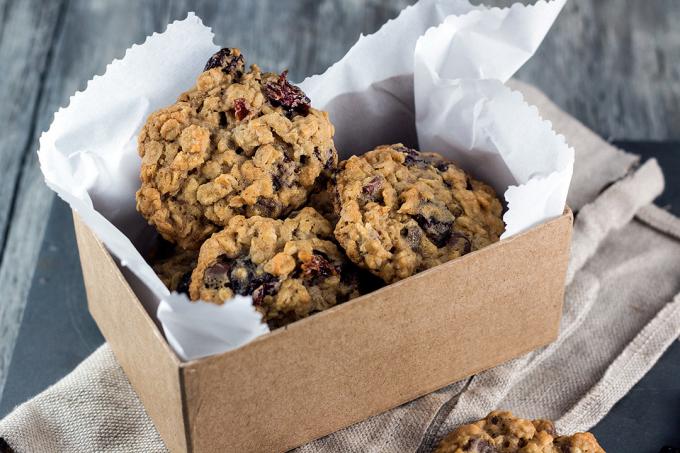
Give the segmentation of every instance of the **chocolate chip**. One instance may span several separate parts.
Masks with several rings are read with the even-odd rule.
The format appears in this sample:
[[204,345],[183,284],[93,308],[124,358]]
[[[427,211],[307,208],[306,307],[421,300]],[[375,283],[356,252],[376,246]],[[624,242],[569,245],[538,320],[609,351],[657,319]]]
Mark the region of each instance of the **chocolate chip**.
[[376,201],[380,190],[382,187],[382,180],[379,176],[375,176],[370,179],[362,188],[362,194],[367,201]]
[[491,421],[491,423],[495,425],[499,423],[499,418],[497,416],[493,416],[495,417],[492,417],[490,421]]
[[238,49],[224,48],[212,55],[205,65],[204,70],[205,71],[218,67],[222,67],[222,72],[238,77],[242,75],[245,65],[245,60]]
[[221,256],[217,258],[217,262],[205,270],[203,281],[205,286],[209,289],[217,290],[221,288],[225,288],[230,286],[229,277],[230,269],[231,267],[228,258]]
[[300,163],[301,164],[305,166],[309,159],[309,157],[305,155],[301,155],[299,159]]
[[328,257],[319,252],[315,252],[312,256],[310,260],[301,265],[302,271],[302,277],[313,285],[317,285],[323,280],[327,278],[338,274],[338,271],[333,264],[329,261]]
[[182,276],[177,286],[176,291],[179,293],[189,294],[189,288],[191,279],[192,271],[188,271]]
[[435,219],[427,218],[419,214],[412,217],[414,219],[425,233],[429,240],[436,246],[440,248],[446,245],[452,233],[451,229],[452,225],[452,222],[447,222],[439,221]]
[[225,127],[228,124],[226,112],[220,111],[219,114],[219,124],[221,127]]
[[518,442],[518,447],[521,448],[522,448],[527,445],[528,441],[525,439],[524,438],[520,438]]
[[310,100],[300,88],[289,83],[287,79],[287,71],[283,71],[276,81],[267,82],[264,87],[264,93],[272,105],[277,106],[281,106],[290,116],[294,113],[305,115],[309,114],[310,104]]
[[249,112],[247,101],[243,98],[238,98],[234,100],[234,108],[235,116],[237,120],[241,121],[248,116]]

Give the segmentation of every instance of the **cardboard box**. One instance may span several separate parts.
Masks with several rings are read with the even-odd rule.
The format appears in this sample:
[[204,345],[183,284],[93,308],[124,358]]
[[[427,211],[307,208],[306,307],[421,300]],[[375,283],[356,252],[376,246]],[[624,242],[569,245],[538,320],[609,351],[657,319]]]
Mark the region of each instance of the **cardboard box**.
[[558,335],[573,218],[569,209],[562,216],[516,236],[444,264],[261,337],[240,348],[208,358],[182,363],[170,348],[156,324],[143,307],[111,256],[90,230],[74,215],[74,219],[89,307],[92,314],[170,451],[284,451],[382,412],[551,342]]

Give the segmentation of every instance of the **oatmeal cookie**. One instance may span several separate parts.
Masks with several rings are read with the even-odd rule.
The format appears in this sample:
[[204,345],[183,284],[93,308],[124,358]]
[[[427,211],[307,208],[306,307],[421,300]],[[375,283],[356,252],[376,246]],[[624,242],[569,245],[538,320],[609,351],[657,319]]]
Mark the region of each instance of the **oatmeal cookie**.
[[237,294],[252,295],[254,304],[273,328],[284,325],[360,295],[358,270],[346,259],[332,239],[332,228],[328,221],[312,208],[307,207],[284,220],[280,220],[257,216],[248,218],[239,215],[232,218],[223,230],[214,234],[201,247],[197,266],[192,275],[189,294],[192,300],[200,299],[220,304]]
[[445,437],[434,452],[437,453],[605,453],[595,438],[591,433],[577,433],[571,436],[557,436],[552,422],[545,420],[527,420],[514,417],[511,412],[495,411],[488,414],[486,418],[464,426],[460,426]]
[[335,236],[351,260],[391,283],[498,241],[504,227],[501,217],[502,206],[491,187],[472,178],[451,162],[434,153],[421,153],[399,144],[379,147],[361,156],[354,156],[341,163],[336,178],[336,210],[340,217],[335,229]]
[[153,225],[164,238],[186,249],[198,249],[203,241],[237,215],[279,218],[304,205],[318,178],[337,165],[337,155],[333,142],[334,129],[326,113],[312,108],[309,100],[301,90],[287,81],[286,74],[262,73],[257,65],[252,65],[246,73],[244,59],[238,49],[224,48],[211,57],[195,86],[180,96],[175,104],[151,114],[139,134],[138,151],[142,158],[141,187],[136,195],[138,211]]
[[151,262],[152,267],[161,280],[169,290],[188,294],[190,280],[192,272],[196,265],[198,256],[198,252],[194,250],[184,250],[177,248],[171,248],[170,250],[155,258]]

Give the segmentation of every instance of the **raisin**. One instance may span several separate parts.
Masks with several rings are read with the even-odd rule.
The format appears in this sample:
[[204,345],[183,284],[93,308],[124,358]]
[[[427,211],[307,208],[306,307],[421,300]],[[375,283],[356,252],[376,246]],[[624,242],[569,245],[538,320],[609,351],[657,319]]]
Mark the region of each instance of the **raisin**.
[[249,112],[247,101],[243,98],[238,98],[234,100],[234,108],[235,116],[238,121],[241,121],[248,116]]
[[376,201],[377,197],[378,197],[378,193],[382,187],[382,179],[378,176],[374,176],[367,184],[362,187],[362,193],[364,197],[367,201]]
[[176,292],[181,293],[188,294],[189,292],[189,288],[192,272],[193,271],[189,271],[185,273],[184,273],[181,278],[177,286],[176,291]]
[[223,48],[211,56],[204,67],[204,71],[219,67],[221,67],[223,73],[239,77],[241,76],[245,67],[245,60],[238,49],[227,48]]
[[303,278],[310,281],[312,285],[315,285],[324,279],[338,274],[338,271],[328,259],[328,257],[322,255],[322,254],[318,252],[313,254],[310,260],[301,265]]
[[436,246],[440,248],[447,244],[452,234],[451,228],[452,226],[452,222],[444,222],[422,216],[419,214],[412,217],[415,218],[414,219],[425,233],[429,240]]
[[272,105],[277,106],[281,106],[290,116],[294,113],[305,115],[309,114],[310,104],[310,100],[300,88],[289,83],[287,79],[287,70],[280,74],[279,78],[275,81],[267,82],[264,87],[264,93]]

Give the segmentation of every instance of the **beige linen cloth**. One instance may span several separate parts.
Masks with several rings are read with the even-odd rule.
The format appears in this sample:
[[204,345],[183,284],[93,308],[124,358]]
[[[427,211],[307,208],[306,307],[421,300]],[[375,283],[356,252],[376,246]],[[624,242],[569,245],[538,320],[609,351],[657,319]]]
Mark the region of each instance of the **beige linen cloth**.
[[[654,159],[639,167],[636,156],[617,150],[563,112],[532,87],[512,82],[541,112],[576,150],[576,165],[568,204],[577,212],[563,318],[559,338],[553,344],[340,431],[299,448],[299,452],[430,452],[439,439],[457,425],[481,417],[494,408],[507,408],[524,417],[543,417],[555,419],[559,430],[566,433],[590,429],[651,367],[680,332],[680,220],[650,203],[663,189],[663,176]],[[105,344],[60,382],[17,408],[0,423],[0,436],[16,452],[120,452],[164,452],[165,447],[109,348]]]

